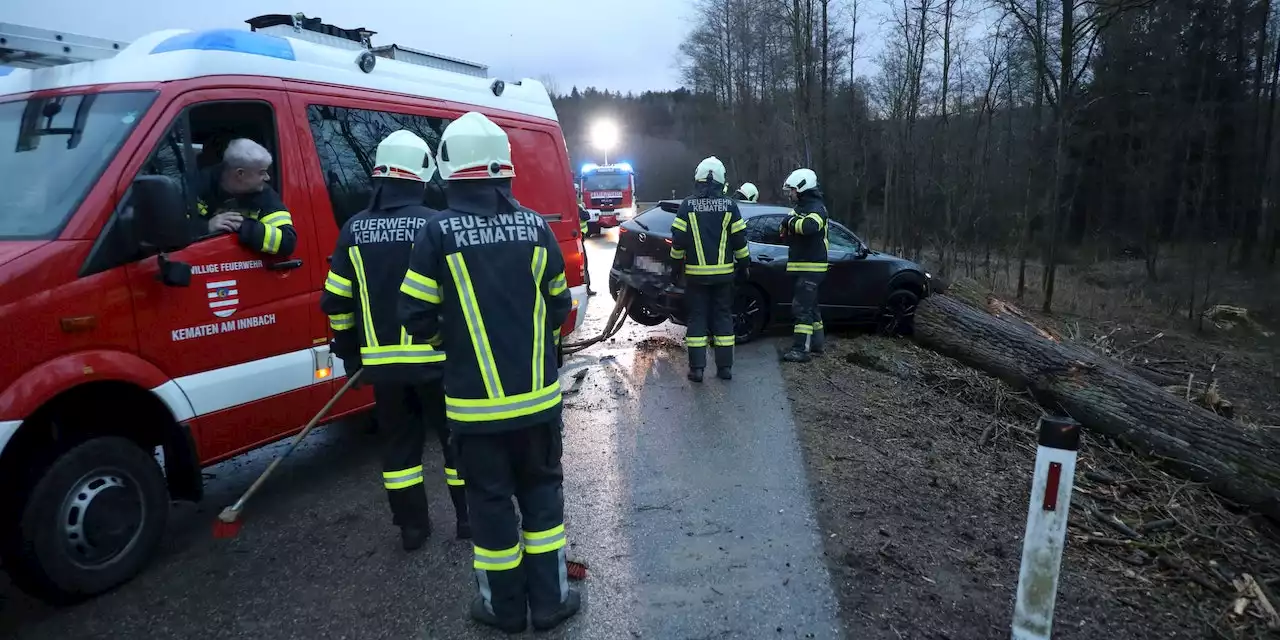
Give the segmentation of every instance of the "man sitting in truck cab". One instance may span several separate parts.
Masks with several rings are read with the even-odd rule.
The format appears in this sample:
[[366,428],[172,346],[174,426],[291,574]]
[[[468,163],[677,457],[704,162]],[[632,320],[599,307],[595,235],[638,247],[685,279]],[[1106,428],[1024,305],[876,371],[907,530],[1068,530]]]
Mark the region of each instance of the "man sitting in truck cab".
[[193,220],[194,237],[201,237],[222,233],[237,233],[241,244],[257,252],[284,257],[289,256],[295,248],[297,238],[290,215],[278,194],[268,184],[273,158],[268,150],[251,139],[237,138],[228,144],[221,162],[201,172],[201,187],[197,203],[198,217]]

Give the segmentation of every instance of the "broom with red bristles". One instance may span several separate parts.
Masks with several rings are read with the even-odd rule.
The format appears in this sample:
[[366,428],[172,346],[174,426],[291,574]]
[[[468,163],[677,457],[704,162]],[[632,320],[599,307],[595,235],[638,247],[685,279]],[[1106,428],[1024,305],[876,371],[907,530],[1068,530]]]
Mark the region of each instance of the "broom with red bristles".
[[214,524],[213,534],[215,538],[233,538],[237,536],[242,525],[239,517],[244,507],[284,459],[288,457],[342,396],[350,389],[363,371],[362,369],[349,376],[345,384],[326,404],[297,435],[287,449],[273,461],[234,504],[222,510]]

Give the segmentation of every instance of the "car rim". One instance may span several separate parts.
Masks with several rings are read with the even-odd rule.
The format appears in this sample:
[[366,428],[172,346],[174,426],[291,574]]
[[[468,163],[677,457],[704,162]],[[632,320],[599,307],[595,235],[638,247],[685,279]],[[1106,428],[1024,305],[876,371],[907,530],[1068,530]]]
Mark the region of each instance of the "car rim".
[[882,322],[887,332],[894,333],[904,326],[914,314],[917,305],[909,301],[905,296],[894,296],[887,301],[885,310],[882,315]]
[[138,483],[128,476],[115,470],[98,469],[82,477],[64,499],[59,515],[64,547],[71,562],[82,569],[97,569],[114,561],[134,546],[141,535],[146,512],[145,502]]
[[760,311],[760,303],[757,298],[750,296],[744,296],[745,304],[739,305],[741,309],[734,314],[735,329],[739,338],[749,335],[754,327],[754,318]]

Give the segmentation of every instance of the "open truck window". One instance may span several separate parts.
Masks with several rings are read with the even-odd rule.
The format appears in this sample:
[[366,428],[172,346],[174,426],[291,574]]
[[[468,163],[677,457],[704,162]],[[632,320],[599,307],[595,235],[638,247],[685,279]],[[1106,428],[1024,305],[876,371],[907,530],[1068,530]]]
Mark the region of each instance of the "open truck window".
[[17,240],[50,239],[58,234],[158,95],[153,91],[130,92],[105,92],[30,98],[0,104],[0,193],[5,194],[5,206],[0,208],[0,239]]

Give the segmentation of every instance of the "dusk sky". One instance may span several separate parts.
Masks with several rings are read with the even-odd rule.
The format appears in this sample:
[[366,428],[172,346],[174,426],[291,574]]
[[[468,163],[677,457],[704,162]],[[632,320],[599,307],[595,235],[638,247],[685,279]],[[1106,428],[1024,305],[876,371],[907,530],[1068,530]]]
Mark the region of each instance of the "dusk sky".
[[342,28],[364,27],[375,32],[374,45],[398,44],[489,65],[491,76],[512,79],[550,75],[560,91],[589,86],[625,91],[675,88],[680,85],[677,52],[691,21],[693,9],[690,0],[647,0],[633,4],[584,0],[379,0],[375,1],[301,0],[216,0],[212,2],[162,2],[158,0],[66,0],[52,12],[44,2],[8,2],[1,19],[18,24],[128,41],[155,30],[174,28],[200,29],[225,27],[249,29],[244,20],[261,14],[302,12]]

